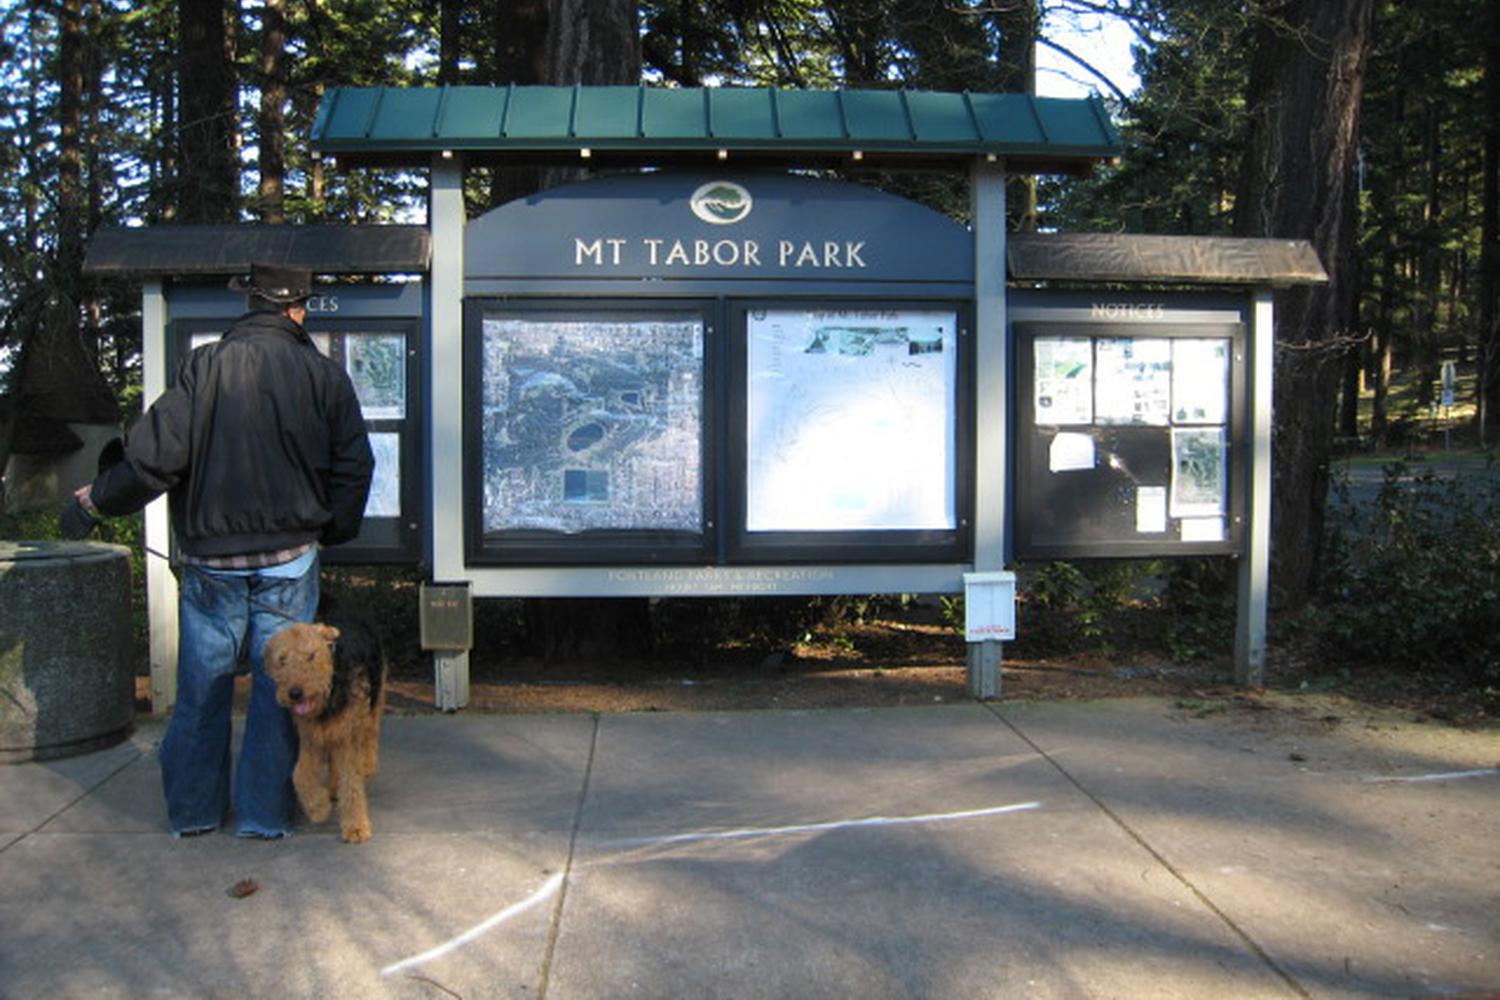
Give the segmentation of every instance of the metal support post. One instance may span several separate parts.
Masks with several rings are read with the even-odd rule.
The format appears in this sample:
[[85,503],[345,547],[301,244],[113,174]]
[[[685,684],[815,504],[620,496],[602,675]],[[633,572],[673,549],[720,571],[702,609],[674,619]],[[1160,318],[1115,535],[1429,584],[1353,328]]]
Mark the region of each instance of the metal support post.
[[1258,289],[1254,296],[1247,369],[1250,404],[1249,494],[1246,505],[1246,552],[1239,565],[1234,669],[1237,685],[1256,687],[1264,685],[1269,584],[1271,493],[1272,380],[1274,367],[1274,295],[1270,289]]
[[[153,713],[165,713],[175,704],[179,617],[177,579],[172,573],[167,556],[170,550],[170,528],[167,498],[163,495],[146,506],[144,516],[145,573],[149,645],[150,696]],[[167,389],[167,373],[170,367],[166,337],[167,315],[162,281],[146,281],[142,287],[143,407],[149,407]]]
[[[463,171],[461,158],[449,155],[434,157],[430,174],[429,219],[432,241],[430,305],[431,373],[429,440],[432,474],[431,518],[433,571],[436,580],[464,579],[463,546],[464,519],[462,434],[463,314],[464,234]],[[434,652],[435,698],[439,710],[454,711],[467,705],[469,696],[469,652]]]
[[[1010,429],[1008,425],[1009,371],[1006,326],[1006,173],[1003,163],[976,160],[970,178],[975,270],[975,323],[971,343],[977,372],[973,528],[975,573],[1002,570],[1006,560],[1006,528],[1009,516],[1007,486]],[[1000,697],[1002,648],[998,640],[968,643],[967,657],[969,694],[981,700]]]

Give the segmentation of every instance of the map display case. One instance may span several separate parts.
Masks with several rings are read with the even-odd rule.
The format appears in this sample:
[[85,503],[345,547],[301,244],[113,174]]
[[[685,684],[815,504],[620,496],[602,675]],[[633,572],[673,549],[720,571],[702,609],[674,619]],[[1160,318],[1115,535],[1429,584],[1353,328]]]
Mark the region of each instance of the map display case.
[[968,466],[963,460],[969,417],[968,370],[962,350],[964,312],[954,303],[869,301],[743,302],[734,308],[730,431],[732,468],[741,473],[731,492],[732,557],[776,562],[819,558],[853,560],[927,560],[960,557],[965,541]]
[[708,476],[708,316],[702,303],[479,303],[472,304],[467,342],[470,412],[467,457],[471,483],[469,557],[476,562],[700,562],[708,553],[711,492]]

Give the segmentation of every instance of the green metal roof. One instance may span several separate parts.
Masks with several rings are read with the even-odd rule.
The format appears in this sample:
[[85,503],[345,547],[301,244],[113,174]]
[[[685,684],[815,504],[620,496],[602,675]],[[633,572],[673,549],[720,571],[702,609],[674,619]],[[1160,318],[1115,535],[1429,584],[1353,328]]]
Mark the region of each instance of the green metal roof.
[[1012,169],[1073,172],[1120,154],[1120,140],[1099,100],[1047,98],[1007,93],[949,93],[894,90],[786,90],[775,88],[663,88],[636,86],[455,86],[431,88],[348,87],[331,89],[323,97],[312,133],[312,149],[347,163],[424,164],[442,150],[509,162],[578,162],[583,158],[632,162],[706,158],[806,164],[863,161],[872,166],[950,164],[979,156],[1004,157]]

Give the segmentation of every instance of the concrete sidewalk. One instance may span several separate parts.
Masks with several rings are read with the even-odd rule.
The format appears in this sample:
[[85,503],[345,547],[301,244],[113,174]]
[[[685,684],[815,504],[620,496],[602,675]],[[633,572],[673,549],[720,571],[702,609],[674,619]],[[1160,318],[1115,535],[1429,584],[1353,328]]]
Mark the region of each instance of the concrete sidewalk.
[[[371,794],[374,840],[345,846],[330,822],[278,843],[166,836],[154,752],[162,724],[146,719],[131,742],[89,757],[0,768],[0,994],[5,997],[144,996],[679,998],[1272,997],[1456,996],[1500,990],[1500,736],[1427,725],[1313,718],[1267,727],[1263,713],[1233,708],[1199,717],[1165,701],[969,705],[909,709],[632,715],[391,717]],[[245,899],[227,891],[244,878],[259,884]]]

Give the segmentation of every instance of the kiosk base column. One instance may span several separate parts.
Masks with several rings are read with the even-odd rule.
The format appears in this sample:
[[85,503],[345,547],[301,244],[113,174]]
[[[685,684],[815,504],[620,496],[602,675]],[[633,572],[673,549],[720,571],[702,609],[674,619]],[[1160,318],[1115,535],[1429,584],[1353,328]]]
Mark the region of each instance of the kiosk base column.
[[434,651],[435,704],[438,709],[445,712],[454,712],[468,705],[470,698],[469,671],[469,651]]
[[1000,641],[985,641],[967,644],[968,691],[971,697],[980,700],[991,700],[999,698],[1001,683],[1000,679],[1003,648]]

